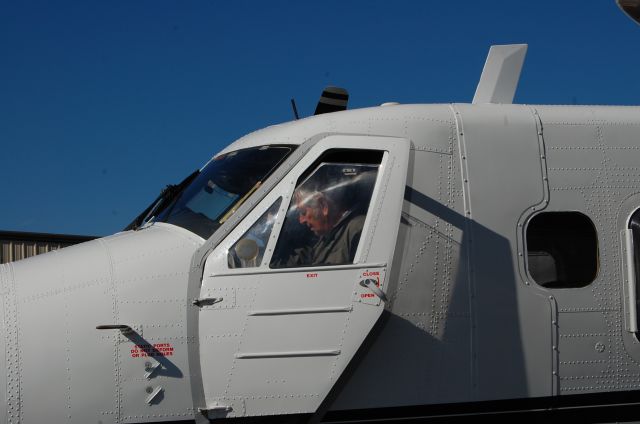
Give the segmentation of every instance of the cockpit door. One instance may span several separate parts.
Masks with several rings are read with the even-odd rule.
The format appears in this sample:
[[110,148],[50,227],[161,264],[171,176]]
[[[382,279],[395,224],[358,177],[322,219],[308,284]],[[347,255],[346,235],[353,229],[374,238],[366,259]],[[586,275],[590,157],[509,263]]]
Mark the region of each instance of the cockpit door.
[[206,258],[199,296],[194,302],[198,308],[198,331],[199,363],[202,380],[202,405],[195,405],[205,417],[214,418],[304,413],[315,412],[383,312],[399,224],[406,178],[410,143],[405,139],[385,137],[330,135],[317,142],[265,196]]

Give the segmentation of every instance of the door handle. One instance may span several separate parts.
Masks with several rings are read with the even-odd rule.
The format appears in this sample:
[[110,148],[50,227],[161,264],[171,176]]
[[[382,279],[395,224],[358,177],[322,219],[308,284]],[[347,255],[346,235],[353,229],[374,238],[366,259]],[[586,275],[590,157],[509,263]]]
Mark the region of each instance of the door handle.
[[209,297],[207,298],[202,298],[193,300],[192,304],[198,307],[209,306],[220,302],[224,300],[223,299],[222,297],[217,298],[215,297]]
[[130,326],[126,325],[121,325],[117,324],[115,325],[100,325],[96,326],[97,331],[98,330],[112,330],[114,329],[119,330],[124,334],[129,334],[134,332],[134,331]]
[[377,284],[377,280],[371,279],[365,279],[359,282],[360,285],[369,289],[370,290],[383,301],[386,302],[388,300],[384,292],[379,288]]

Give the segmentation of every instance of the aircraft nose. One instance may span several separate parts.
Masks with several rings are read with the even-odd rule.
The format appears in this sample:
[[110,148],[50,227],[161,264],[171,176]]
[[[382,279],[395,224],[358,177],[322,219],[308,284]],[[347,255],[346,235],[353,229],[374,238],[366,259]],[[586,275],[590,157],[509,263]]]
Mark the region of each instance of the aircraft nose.
[[[109,321],[111,308],[109,303],[95,300],[104,298],[110,284],[108,251],[96,241],[62,249],[0,266],[1,317],[0,356],[4,358],[5,372],[0,374],[0,397],[5,401],[0,404],[0,423],[69,422],[70,409],[78,417],[76,422],[94,422],[95,409],[109,411],[110,404],[98,406],[88,387],[111,386],[112,376],[113,351],[109,339],[96,334],[95,325]],[[102,380],[97,364],[109,364]],[[70,381],[78,382],[78,390]]]
[[[176,338],[184,337],[182,325],[173,325],[184,315],[180,307],[186,302],[186,277],[179,281],[174,275],[187,275],[192,255],[202,243],[201,239],[185,237],[181,231],[159,226],[136,232],[127,232],[61,249],[0,266],[0,344],[0,358],[4,358],[5,372],[0,372],[0,398],[7,400],[0,404],[0,423],[72,423],[125,422],[141,411],[148,413],[144,360],[132,360],[130,341],[113,330],[102,331],[97,328],[123,324],[146,328],[145,337],[154,337],[153,327],[164,341],[167,330],[162,323],[170,322]],[[184,389],[191,383],[185,378],[172,378],[171,382],[162,382],[165,393],[175,393],[173,403],[165,401],[162,407],[165,412],[177,404],[191,405],[190,391]],[[122,404],[119,396],[112,396],[120,389],[127,400]],[[180,360],[186,361],[186,350],[180,353]]]
[[112,303],[103,301],[111,284],[109,272],[109,253],[99,241],[91,241],[4,265],[2,273],[3,316],[4,320],[3,336],[5,360],[5,384],[0,385],[6,388],[5,397],[6,419],[11,423],[52,422],[71,422],[69,414],[76,416],[76,422],[94,422],[95,411],[108,410],[110,404],[98,404],[90,388],[111,386],[112,376],[113,350],[110,339],[95,331],[96,324],[110,323]]

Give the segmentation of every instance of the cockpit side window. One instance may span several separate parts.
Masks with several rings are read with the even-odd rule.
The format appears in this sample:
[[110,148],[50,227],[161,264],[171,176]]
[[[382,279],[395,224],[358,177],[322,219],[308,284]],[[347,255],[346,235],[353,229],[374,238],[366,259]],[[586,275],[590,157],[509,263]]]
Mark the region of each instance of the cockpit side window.
[[290,268],[312,266],[340,265],[353,263],[371,200],[383,152],[361,151],[357,153],[345,151],[339,151],[325,156],[315,163],[298,179],[270,264],[270,268]]
[[271,206],[228,251],[228,264],[229,268],[242,268],[257,267],[261,264],[274,224],[278,217],[278,213],[282,199],[280,196]]

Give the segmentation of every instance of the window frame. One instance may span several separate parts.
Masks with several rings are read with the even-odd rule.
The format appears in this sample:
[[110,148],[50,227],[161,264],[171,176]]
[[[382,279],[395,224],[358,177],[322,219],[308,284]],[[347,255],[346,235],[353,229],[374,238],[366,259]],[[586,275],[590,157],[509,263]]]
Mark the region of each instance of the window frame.
[[273,255],[280,242],[280,235],[273,250],[271,251],[272,255],[269,264],[269,268],[274,269],[285,269],[315,267],[321,267],[347,265],[351,265],[357,262],[358,252],[361,251],[362,240],[365,229],[366,219],[370,214],[370,210],[374,200],[373,196],[375,189],[378,184],[378,177],[381,165],[384,155],[380,155],[380,162],[376,163],[365,163],[353,161],[347,162],[343,160],[329,161],[321,160],[333,151],[328,150],[302,174],[296,183],[292,195],[281,229],[281,233],[287,223],[287,216],[294,203],[293,197],[297,191],[315,176],[320,171],[322,167],[339,166],[370,167],[375,169],[375,178],[368,194],[368,204],[365,213],[365,219],[362,225],[358,242],[354,255],[354,261],[340,264],[324,264],[291,266],[276,266],[272,263]]
[[[290,272],[302,272],[306,270],[316,270],[350,268],[366,260],[368,251],[374,236],[375,222],[380,214],[380,204],[384,199],[385,185],[383,179],[389,178],[392,170],[389,161],[390,156],[387,150],[366,146],[352,146],[346,147],[331,145],[327,146],[319,141],[298,163],[245,217],[224,239],[215,249],[221,252],[216,260],[206,260],[206,272],[214,271],[218,275],[227,275]],[[381,156],[369,206],[355,254],[353,263],[341,265],[309,266],[290,268],[273,268],[269,267],[276,244],[282,231],[287,212],[292,200],[299,179],[315,167],[327,153],[336,150],[341,150],[353,152],[362,151],[368,151],[379,152]],[[274,224],[260,265],[256,267],[244,268],[228,268],[227,253],[233,246],[260,218],[280,196],[282,200],[278,213],[278,217]]]

